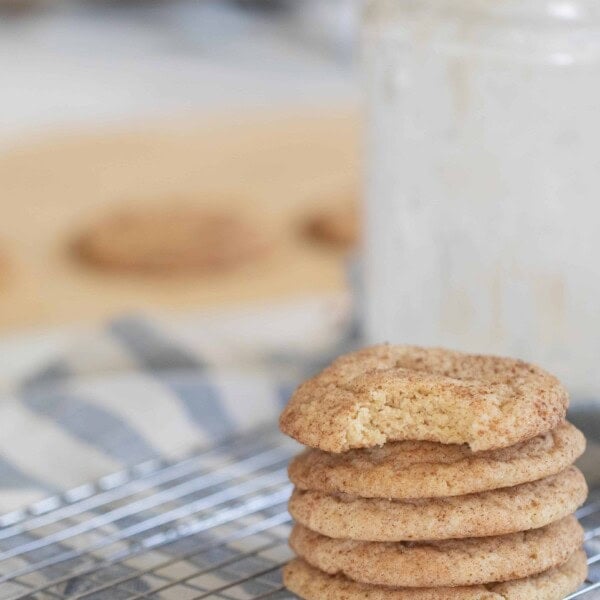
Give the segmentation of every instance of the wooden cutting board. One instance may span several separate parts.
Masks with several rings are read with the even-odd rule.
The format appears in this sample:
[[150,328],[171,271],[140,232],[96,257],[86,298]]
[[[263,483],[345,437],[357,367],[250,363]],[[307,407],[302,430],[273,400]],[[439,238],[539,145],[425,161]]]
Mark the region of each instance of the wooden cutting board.
[[[194,309],[281,297],[307,292],[340,290],[344,284],[344,254],[306,240],[300,233],[302,220],[314,209],[356,194],[358,175],[356,116],[351,110],[327,113],[234,115],[132,127],[126,130],[65,135],[29,142],[0,153],[0,188],[1,192],[0,249],[9,267],[0,279],[0,330],[97,320],[128,311]],[[95,270],[73,258],[68,246],[84,227],[116,209],[142,205],[158,205],[171,202],[221,208],[250,215],[273,240],[273,251],[265,258],[230,271],[172,277],[122,275]]]

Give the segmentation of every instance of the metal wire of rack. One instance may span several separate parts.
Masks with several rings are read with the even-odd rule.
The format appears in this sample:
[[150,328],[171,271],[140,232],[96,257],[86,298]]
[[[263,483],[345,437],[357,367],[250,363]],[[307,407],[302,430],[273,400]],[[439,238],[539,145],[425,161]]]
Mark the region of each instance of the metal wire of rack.
[[[285,506],[291,489],[287,479],[285,466],[298,447],[270,428],[219,445],[177,462],[151,461],[36,503],[24,510],[0,516],[0,600],[189,600],[212,599],[239,600],[279,600],[295,598],[281,586],[280,568],[292,555],[286,544],[291,523]],[[589,557],[590,577],[582,589],[568,597],[589,600],[600,597],[600,491],[596,491],[578,514],[586,529],[586,548]]]

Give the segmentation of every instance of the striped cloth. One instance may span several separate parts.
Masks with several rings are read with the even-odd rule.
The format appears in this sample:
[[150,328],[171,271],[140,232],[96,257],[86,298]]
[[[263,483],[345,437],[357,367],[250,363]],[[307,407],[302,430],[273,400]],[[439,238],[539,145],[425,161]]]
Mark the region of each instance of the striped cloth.
[[66,348],[30,372],[0,381],[0,512],[8,511],[39,498],[155,457],[178,458],[194,448],[275,419],[296,384],[358,340],[347,297],[317,297],[277,306],[174,318],[131,316],[115,319],[104,326],[75,333]]

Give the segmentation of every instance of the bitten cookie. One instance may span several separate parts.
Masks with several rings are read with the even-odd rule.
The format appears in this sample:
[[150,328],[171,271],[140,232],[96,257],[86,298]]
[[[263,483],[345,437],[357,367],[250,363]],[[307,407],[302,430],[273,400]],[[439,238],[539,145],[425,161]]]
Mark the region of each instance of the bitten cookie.
[[341,575],[335,576],[328,575],[309,565],[301,559],[294,560],[284,568],[283,576],[286,587],[305,600],[562,600],[567,595],[575,591],[584,581],[587,575],[586,557],[584,551],[576,551],[566,563],[538,575],[514,581],[466,587],[424,588],[394,588],[356,583]]
[[585,439],[582,433],[569,423],[565,422],[553,430],[507,448],[474,453],[465,445],[448,445],[431,442],[393,442],[380,447],[353,450],[340,454],[333,454],[313,449],[309,449],[293,459],[289,467],[290,480],[300,489],[320,491],[329,494],[342,493],[367,498],[425,498],[455,496],[512,486],[541,479],[562,471],[575,461],[585,450]]
[[228,269],[244,263],[265,253],[269,245],[263,234],[241,218],[234,214],[202,210],[191,207],[167,207],[161,208],[131,210],[113,215],[99,222],[79,236],[74,245],[74,249],[81,258],[90,263],[109,270],[147,273],[205,271]]
[[443,498],[400,500],[366,499],[341,495],[328,495],[321,492],[295,490],[290,500],[289,511],[295,520],[314,531],[333,538],[375,541],[412,541],[491,536],[539,528],[573,513],[587,498],[587,486],[584,477],[576,467],[570,467],[559,474],[534,482],[468,495]]
[[290,537],[290,545],[297,555],[313,566],[331,575],[342,574],[354,581],[376,585],[410,587],[466,586],[525,578],[564,563],[583,544],[583,530],[575,518],[570,516],[540,529],[492,537],[417,543],[382,543],[332,539],[311,531],[300,525],[295,526]]
[[473,451],[480,451],[511,446],[556,428],[564,419],[568,403],[567,392],[556,378],[536,366],[513,359],[407,346],[379,345],[342,356],[319,374],[299,387],[283,412],[280,421],[281,430],[303,444],[329,452],[342,452],[355,448],[373,447],[392,441],[410,440],[439,442],[447,444],[468,444]]

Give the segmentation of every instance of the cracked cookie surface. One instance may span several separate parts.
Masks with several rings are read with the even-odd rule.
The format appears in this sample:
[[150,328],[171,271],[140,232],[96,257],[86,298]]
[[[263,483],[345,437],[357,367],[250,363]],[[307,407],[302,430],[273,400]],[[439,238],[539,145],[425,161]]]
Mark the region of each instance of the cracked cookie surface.
[[517,485],[541,479],[564,470],[582,454],[585,448],[585,439],[582,433],[569,423],[565,422],[552,431],[541,434],[531,439],[506,448],[475,453],[465,445],[449,445],[432,442],[392,442],[381,447],[353,450],[340,454],[333,454],[311,448],[293,459],[289,467],[290,480],[300,489],[320,491],[331,494],[342,493],[367,498],[425,498],[461,495]]
[[295,392],[280,418],[280,429],[303,444],[329,452],[339,453],[355,448],[375,447],[391,441],[409,440],[438,442],[446,444],[466,444],[474,451],[508,447],[556,428],[564,419],[568,402],[567,392],[556,378],[538,367],[519,360],[490,356],[468,354],[447,350],[382,344],[341,356],[319,374],[301,385]]
[[289,504],[289,512],[297,522],[328,537],[370,541],[413,541],[492,536],[538,528],[570,515],[584,502],[587,495],[587,485],[581,472],[574,466],[558,474],[538,481],[516,486],[461,496],[404,500],[367,499],[340,495],[329,495],[321,492],[295,490]]
[[384,543],[334,539],[323,536],[300,525],[295,526],[290,537],[290,545],[297,555],[314,567],[331,575],[341,574],[355,581],[376,585],[408,587],[467,586],[518,579],[540,573],[548,569],[564,563],[583,544],[583,530],[575,518],[570,516],[542,528],[500,536],[414,543],[408,542]]
[[513,581],[475,586],[432,588],[394,588],[357,583],[341,575],[332,576],[322,572],[300,559],[295,559],[286,566],[283,572],[284,584],[294,593],[306,600],[561,600],[580,586],[587,576],[587,565],[585,553],[577,550],[564,564],[535,576]]

